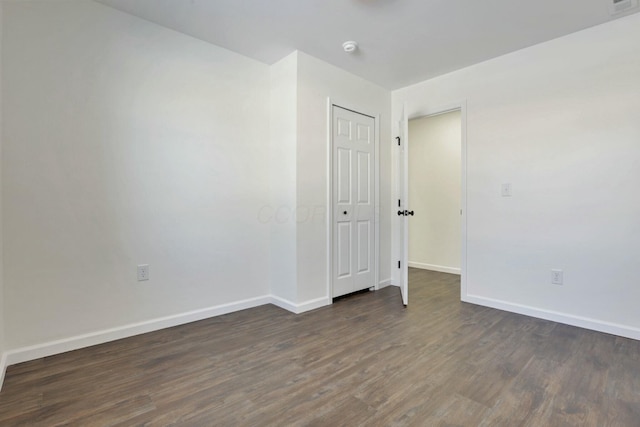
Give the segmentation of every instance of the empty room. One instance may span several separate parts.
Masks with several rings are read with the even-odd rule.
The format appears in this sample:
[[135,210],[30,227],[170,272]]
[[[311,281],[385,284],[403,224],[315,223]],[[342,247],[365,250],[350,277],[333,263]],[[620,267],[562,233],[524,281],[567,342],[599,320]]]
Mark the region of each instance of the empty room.
[[[0,426],[42,426],[640,426],[640,196],[640,7],[638,0],[497,1],[388,0],[2,0],[0,14]],[[432,128],[452,117],[446,131]]]

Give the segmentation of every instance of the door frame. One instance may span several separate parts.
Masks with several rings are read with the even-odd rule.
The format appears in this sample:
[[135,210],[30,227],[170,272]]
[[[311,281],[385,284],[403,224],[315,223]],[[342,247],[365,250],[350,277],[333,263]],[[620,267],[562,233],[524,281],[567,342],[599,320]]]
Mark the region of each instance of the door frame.
[[369,289],[379,290],[379,262],[380,208],[379,202],[380,198],[379,190],[380,140],[380,114],[369,112],[365,109],[327,96],[327,144],[326,160],[327,168],[326,193],[327,197],[326,202],[326,239],[327,243],[326,260],[326,274],[327,278],[326,289],[329,304],[333,303],[333,222],[333,166],[333,106],[349,110],[373,118],[375,134],[374,139],[374,190],[373,194],[374,200],[374,285]]
[[[411,108],[409,104],[405,102],[404,104],[406,120],[438,115],[459,110],[461,115],[461,201],[460,199],[462,213],[460,218],[461,232],[461,256],[460,263],[461,299],[467,295],[467,220],[468,216],[467,201],[467,101],[464,99],[460,101],[435,107],[417,106]],[[404,264],[408,266],[408,254],[404,254],[406,259],[399,258]],[[397,248],[400,252],[396,255],[400,256],[401,248]],[[401,241],[399,237],[397,241]]]

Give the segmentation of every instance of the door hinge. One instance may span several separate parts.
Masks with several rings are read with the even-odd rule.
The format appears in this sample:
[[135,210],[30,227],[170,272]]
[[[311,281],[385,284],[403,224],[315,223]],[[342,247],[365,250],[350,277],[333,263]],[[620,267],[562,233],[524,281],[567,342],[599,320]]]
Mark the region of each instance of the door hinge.
[[400,270],[401,266],[401,261],[398,261],[398,267]]
[[399,147],[401,144],[401,139],[398,135],[398,137],[396,137],[396,139]]

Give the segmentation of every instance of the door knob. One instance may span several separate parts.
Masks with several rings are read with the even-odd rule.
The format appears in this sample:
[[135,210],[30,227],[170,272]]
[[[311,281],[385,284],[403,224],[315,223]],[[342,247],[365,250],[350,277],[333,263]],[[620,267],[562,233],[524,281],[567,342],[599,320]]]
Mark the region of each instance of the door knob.
[[414,211],[410,211],[406,210],[402,211],[403,210],[399,210],[397,213],[397,215],[402,216],[414,216]]
[[402,216],[405,215],[405,212],[401,210],[400,209],[397,213],[398,216]]

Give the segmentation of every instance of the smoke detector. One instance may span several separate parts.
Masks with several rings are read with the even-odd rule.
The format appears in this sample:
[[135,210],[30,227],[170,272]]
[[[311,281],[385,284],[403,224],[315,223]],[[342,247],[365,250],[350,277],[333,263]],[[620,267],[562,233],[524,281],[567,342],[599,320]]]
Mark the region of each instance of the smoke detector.
[[350,53],[354,52],[358,47],[358,43],[354,41],[345,41],[342,46],[345,52]]
[[638,7],[638,0],[607,0],[609,5],[609,10],[611,15],[615,15],[623,13],[629,11]]

